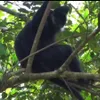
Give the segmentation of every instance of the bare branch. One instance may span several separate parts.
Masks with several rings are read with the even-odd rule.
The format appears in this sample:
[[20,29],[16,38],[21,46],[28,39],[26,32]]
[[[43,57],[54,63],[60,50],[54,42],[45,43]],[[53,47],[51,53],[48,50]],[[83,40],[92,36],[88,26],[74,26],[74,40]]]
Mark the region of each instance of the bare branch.
[[[36,51],[39,41],[39,40],[41,36],[42,31],[45,24],[47,18],[49,14],[51,6],[51,1],[49,1],[46,9],[42,18],[42,19],[38,28],[38,30],[36,34],[35,39],[33,43],[33,46],[32,46],[30,54]],[[31,69],[34,58],[34,56],[30,56],[32,57],[29,57],[26,69],[26,72],[31,72]]]
[[20,18],[24,20],[28,18],[23,14],[18,13],[7,8],[2,6],[1,4],[0,6],[0,10],[4,11],[15,16]]
[[72,60],[80,50],[84,47],[87,42],[91,39],[99,32],[100,32],[100,29],[98,28],[94,30],[91,34],[87,36],[86,40],[85,40],[79,45],[77,49],[75,49],[65,62],[59,69],[59,72],[61,72],[65,71],[68,66],[71,62]]
[[15,86],[15,85],[23,83],[30,81],[32,81],[41,79],[45,79],[58,78],[62,78],[60,79],[65,78],[68,80],[73,80],[74,81],[81,78],[92,79],[96,81],[100,81],[100,74],[96,74],[86,73],[74,72],[70,72],[66,71],[63,73],[59,75],[60,74],[56,71],[58,70],[55,71],[42,73],[23,73],[18,75],[20,76],[16,75],[18,76],[12,75],[12,77],[8,78],[10,79],[5,82],[7,83],[0,84],[0,92],[4,91],[6,88]]

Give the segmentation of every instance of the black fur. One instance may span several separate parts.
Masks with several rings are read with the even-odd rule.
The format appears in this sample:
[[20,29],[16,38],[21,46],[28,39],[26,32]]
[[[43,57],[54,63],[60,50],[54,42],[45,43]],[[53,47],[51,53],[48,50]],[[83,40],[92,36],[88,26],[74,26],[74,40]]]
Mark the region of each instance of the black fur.
[[[71,46],[67,45],[59,45],[57,44],[53,46],[37,54],[36,54],[32,67],[32,72],[37,73],[43,72],[47,72],[52,71],[59,68],[65,61],[70,55],[72,53],[72,49]],[[21,60],[30,54],[30,52],[35,36],[39,25],[44,12],[47,6],[48,2],[44,2],[44,3],[38,11],[33,18],[22,30],[18,35],[15,42],[15,48],[16,54],[19,60]],[[60,7],[56,8],[53,12],[51,9],[49,16],[48,17],[42,33],[38,47],[38,49],[40,49],[54,42],[55,41],[55,37],[56,33],[60,31],[61,28],[65,25],[66,21],[66,14],[68,13],[69,9],[67,6],[62,6],[64,7]],[[72,61],[70,65],[69,66],[70,70],[76,72],[82,72],[79,62],[76,57],[72,60]],[[52,79],[49,81],[51,81],[65,88],[65,89],[69,89],[68,88],[65,83],[65,82],[59,79]],[[69,84],[70,89],[78,99],[79,100],[83,100],[83,99],[80,94],[76,88],[72,87]],[[21,63],[22,66],[20,67],[26,67],[27,60]]]

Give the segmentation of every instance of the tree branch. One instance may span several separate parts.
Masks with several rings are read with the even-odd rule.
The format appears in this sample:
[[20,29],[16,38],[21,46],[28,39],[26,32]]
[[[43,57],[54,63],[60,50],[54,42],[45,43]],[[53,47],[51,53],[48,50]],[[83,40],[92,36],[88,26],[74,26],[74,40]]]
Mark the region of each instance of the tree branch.
[[42,73],[24,73],[24,72],[20,74],[18,75],[20,76],[12,74],[12,76],[7,80],[1,84],[0,85],[0,92],[4,91],[6,88],[15,86],[16,84],[25,83],[25,82],[37,80],[41,79],[45,79],[58,78],[62,78],[60,79],[65,78],[68,80],[73,80],[74,81],[81,78],[92,79],[96,81],[100,81],[100,74],[95,74],[87,73],[73,72],[66,71],[63,73],[59,75],[60,74],[56,71],[58,70],[55,71]]
[[[38,47],[39,40],[41,36],[42,31],[45,24],[47,18],[49,14],[51,6],[51,1],[49,1],[46,9],[43,16],[39,26],[38,29],[38,30],[36,34],[35,39],[32,46],[30,54],[35,52],[37,49],[37,45]],[[27,63],[26,72],[31,72],[31,69],[34,58],[35,55],[31,56],[30,56]]]
[[76,55],[85,45],[89,40],[93,38],[96,34],[100,32],[100,29],[98,28],[94,30],[91,34],[87,36],[86,40],[83,41],[77,48],[78,49],[75,49],[72,53],[64,63],[61,67],[60,67],[58,72],[62,72],[65,71],[68,66],[71,62],[72,60]]
[[1,4],[0,6],[0,10],[1,10],[15,16],[20,18],[24,20],[28,19],[27,18],[24,14],[21,14],[11,10],[7,8],[2,6]]

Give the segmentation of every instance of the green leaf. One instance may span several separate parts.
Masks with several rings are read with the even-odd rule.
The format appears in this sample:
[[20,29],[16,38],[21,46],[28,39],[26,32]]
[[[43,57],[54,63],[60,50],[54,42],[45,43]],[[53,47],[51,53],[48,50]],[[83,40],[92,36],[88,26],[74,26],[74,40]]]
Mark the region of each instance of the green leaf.
[[3,92],[2,94],[2,98],[5,99],[7,97],[7,93]]
[[5,55],[6,53],[6,46],[5,45],[0,43],[0,55]]

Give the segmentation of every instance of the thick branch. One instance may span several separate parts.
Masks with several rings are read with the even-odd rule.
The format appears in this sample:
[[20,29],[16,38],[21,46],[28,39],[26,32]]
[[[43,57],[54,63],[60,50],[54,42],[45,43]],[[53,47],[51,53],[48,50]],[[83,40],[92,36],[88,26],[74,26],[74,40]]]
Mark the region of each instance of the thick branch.
[[92,79],[96,81],[100,81],[100,74],[94,74],[86,73],[74,72],[70,72],[66,71],[63,73],[59,75],[60,74],[56,72],[58,71],[51,71],[53,72],[48,72],[36,74],[32,73],[22,73],[22,74],[18,76],[14,76],[14,75],[10,78],[8,78],[10,79],[5,82],[7,83],[0,84],[0,92],[4,91],[6,88],[15,86],[16,84],[25,83],[25,82],[37,80],[42,79],[58,78],[62,78],[60,79],[65,78],[69,80],[76,80],[81,78]]

